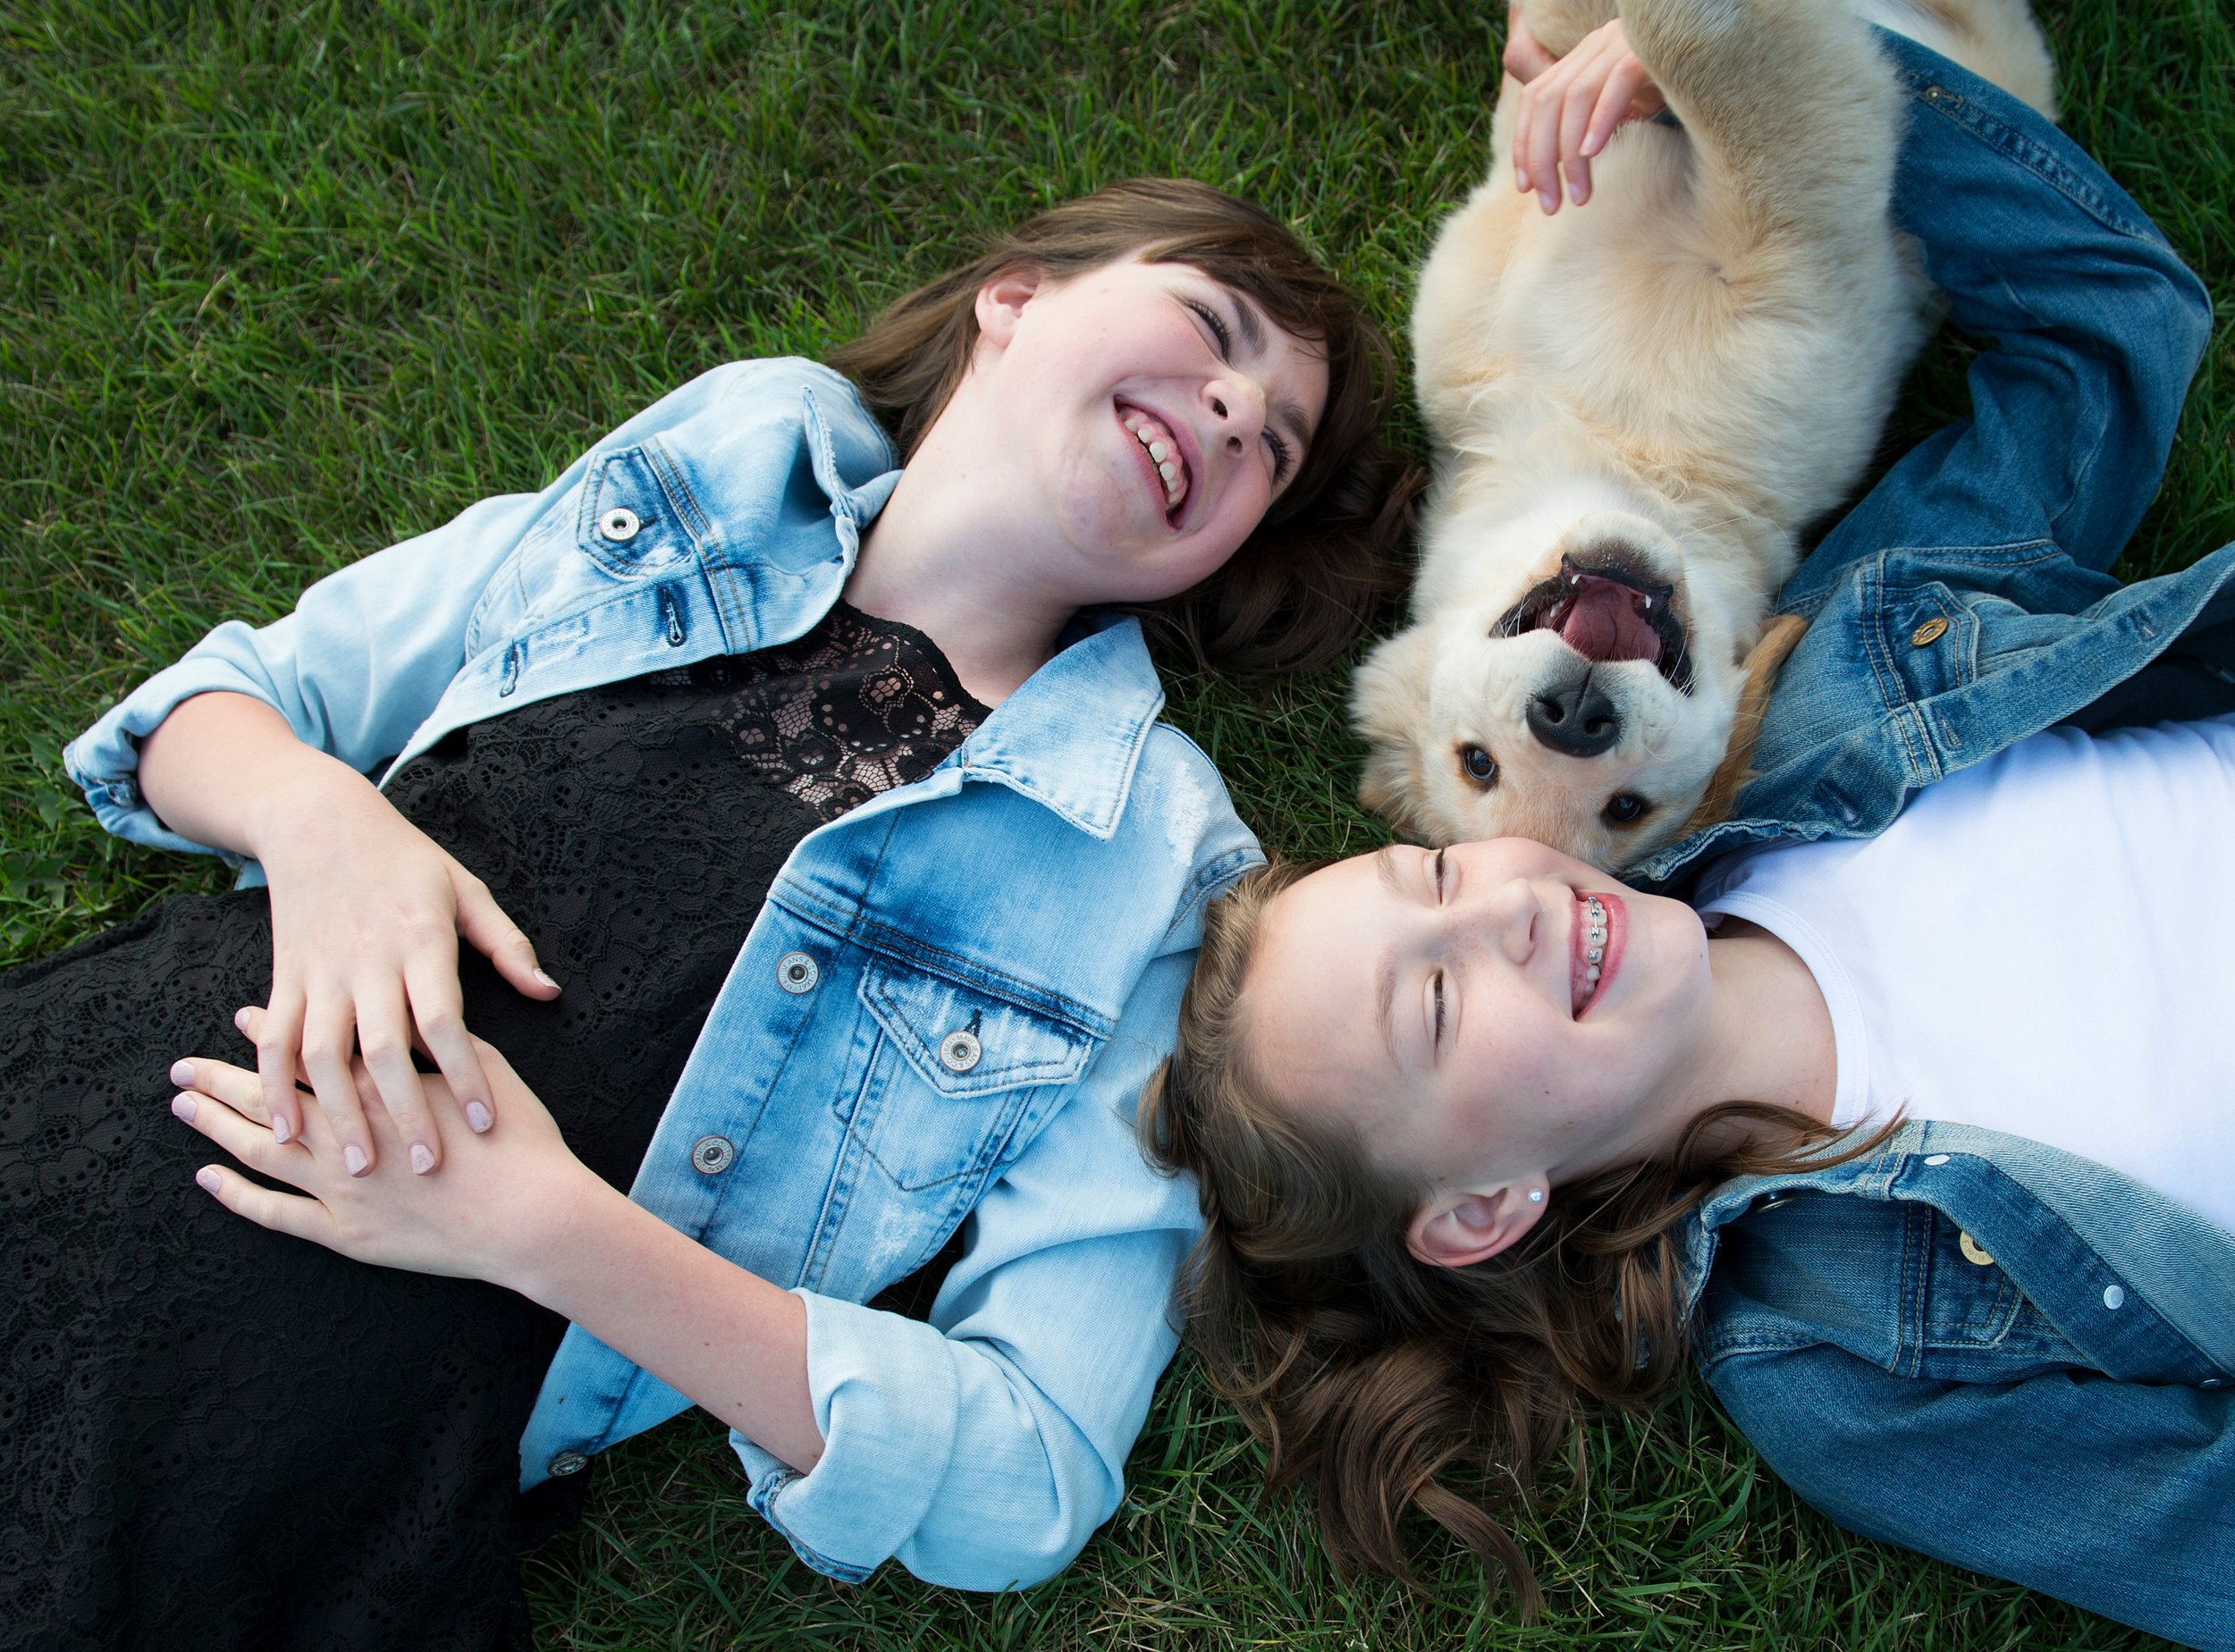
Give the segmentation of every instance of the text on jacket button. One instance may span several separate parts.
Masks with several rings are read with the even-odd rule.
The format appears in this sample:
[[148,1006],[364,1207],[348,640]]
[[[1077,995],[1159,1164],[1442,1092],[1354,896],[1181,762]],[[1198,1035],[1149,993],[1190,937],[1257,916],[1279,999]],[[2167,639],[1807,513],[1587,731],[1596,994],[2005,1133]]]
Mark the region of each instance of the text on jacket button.
[[1914,646],[1921,647],[1928,645],[1944,635],[1948,628],[1948,622],[1943,618],[1935,617],[1919,625],[1910,634],[1910,641]]
[[589,1460],[586,1455],[575,1452],[563,1452],[554,1455],[547,1463],[547,1473],[555,1477],[572,1475],[578,1472],[587,1466]]
[[1993,1265],[1995,1259],[1967,1232],[1959,1232],[1959,1246],[1963,1256],[1973,1264],[1984,1267]]
[[957,1030],[948,1034],[941,1040],[939,1049],[940,1059],[948,1069],[957,1074],[966,1073],[974,1068],[981,1059],[982,1047],[979,1039],[967,1030]]
[[2106,1309],[2115,1311],[2121,1308],[2126,1299],[2126,1294],[2121,1286],[2114,1284],[2106,1287],[2103,1294],[2103,1300]]
[[717,1134],[711,1134],[702,1138],[694,1144],[691,1153],[692,1164],[700,1173],[709,1176],[718,1175],[729,1167],[734,1158],[734,1145],[726,1138]]
[[778,962],[776,973],[779,983],[785,991],[794,994],[802,994],[814,990],[819,980],[819,966],[813,956],[802,951],[792,951],[782,956]]
[[600,533],[607,541],[618,544],[631,541],[641,529],[641,520],[634,511],[625,507],[613,507],[601,514],[598,524]]

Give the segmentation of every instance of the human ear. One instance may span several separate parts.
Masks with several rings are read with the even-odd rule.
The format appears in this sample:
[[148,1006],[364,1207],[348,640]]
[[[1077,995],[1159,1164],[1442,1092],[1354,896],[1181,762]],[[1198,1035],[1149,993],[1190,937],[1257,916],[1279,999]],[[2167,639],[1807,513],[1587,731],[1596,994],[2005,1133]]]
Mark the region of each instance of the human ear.
[[999,273],[979,289],[974,308],[982,337],[999,348],[1008,343],[1025,307],[1041,287],[1043,273],[1029,266],[1016,266]]
[[1463,1268],[1498,1254],[1520,1240],[1533,1226],[1547,1207],[1542,1178],[1533,1178],[1528,1182],[1497,1188],[1486,1193],[1451,1192],[1438,1195],[1416,1213],[1406,1233],[1407,1248],[1416,1260],[1431,1266]]

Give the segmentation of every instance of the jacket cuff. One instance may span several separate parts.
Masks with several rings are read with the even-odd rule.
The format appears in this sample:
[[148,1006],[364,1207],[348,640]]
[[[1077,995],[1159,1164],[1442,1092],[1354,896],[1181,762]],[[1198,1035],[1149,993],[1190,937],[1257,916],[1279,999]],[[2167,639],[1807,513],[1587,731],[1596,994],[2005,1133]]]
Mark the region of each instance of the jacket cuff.
[[238,868],[248,857],[189,839],[167,828],[147,805],[139,788],[139,745],[181,702],[207,691],[231,691],[270,701],[270,694],[221,653],[202,652],[215,643],[223,648],[228,630],[249,636],[249,627],[230,621],[211,634],[194,652],[147,679],[71,743],[62,754],[65,771],[82,791],[103,829],[123,839],[152,847],[215,855]]
[[825,1449],[814,1470],[803,1475],[733,1430],[731,1441],[754,1483],[749,1501],[812,1568],[847,1581],[861,1582],[912,1537],[924,1521],[953,1454],[961,1394],[947,1338],[929,1325],[805,1291],[795,1292],[806,1307],[808,1386]]

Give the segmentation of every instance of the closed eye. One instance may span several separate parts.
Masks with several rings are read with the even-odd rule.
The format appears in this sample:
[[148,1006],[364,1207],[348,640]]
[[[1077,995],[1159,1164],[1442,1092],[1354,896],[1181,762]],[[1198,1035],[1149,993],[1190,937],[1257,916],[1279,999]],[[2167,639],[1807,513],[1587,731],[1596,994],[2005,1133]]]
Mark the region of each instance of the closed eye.
[[1185,302],[1212,334],[1220,360],[1230,363],[1232,358],[1233,334],[1228,324],[1212,307],[1193,299],[1186,299]]
[[1277,484],[1285,481],[1291,467],[1292,454],[1289,445],[1278,434],[1268,426],[1264,434],[1265,439],[1272,451],[1274,459],[1274,479]]

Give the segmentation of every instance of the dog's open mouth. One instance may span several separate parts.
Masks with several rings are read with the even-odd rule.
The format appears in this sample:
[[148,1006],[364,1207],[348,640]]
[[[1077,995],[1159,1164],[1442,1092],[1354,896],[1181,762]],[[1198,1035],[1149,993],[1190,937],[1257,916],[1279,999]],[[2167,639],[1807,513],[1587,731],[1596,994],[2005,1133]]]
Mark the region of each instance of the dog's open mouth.
[[1580,558],[1563,555],[1560,572],[1532,587],[1494,627],[1492,635],[1507,638],[1543,628],[1556,632],[1568,646],[1596,663],[1648,660],[1676,691],[1689,695],[1693,686],[1686,627],[1675,612],[1673,587],[1655,580],[1642,563],[1619,548],[1609,547]]

